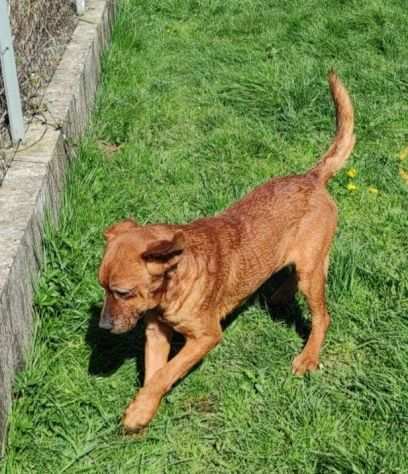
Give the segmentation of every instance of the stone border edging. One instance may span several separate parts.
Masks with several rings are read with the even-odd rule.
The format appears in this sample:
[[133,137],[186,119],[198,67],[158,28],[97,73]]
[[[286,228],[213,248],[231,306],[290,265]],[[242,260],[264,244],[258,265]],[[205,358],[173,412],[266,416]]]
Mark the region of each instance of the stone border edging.
[[31,346],[33,315],[33,284],[36,280],[42,260],[42,232],[46,212],[56,223],[67,168],[71,157],[70,144],[75,143],[85,130],[94,101],[101,70],[101,55],[109,41],[116,8],[117,0],[89,0],[89,7],[86,13],[81,17],[50,84],[45,93],[46,111],[43,120],[38,120],[29,126],[24,142],[19,148],[0,188],[0,457],[4,451],[8,417],[12,400],[12,386],[15,374],[23,365]]

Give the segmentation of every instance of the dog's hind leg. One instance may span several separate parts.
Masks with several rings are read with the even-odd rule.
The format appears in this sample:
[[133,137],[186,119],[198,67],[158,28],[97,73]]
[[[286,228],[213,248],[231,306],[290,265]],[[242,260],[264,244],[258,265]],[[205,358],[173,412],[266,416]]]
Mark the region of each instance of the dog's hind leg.
[[312,317],[312,327],[306,344],[302,351],[293,361],[293,373],[297,375],[302,375],[306,372],[316,370],[319,366],[319,355],[328,328],[330,323],[330,317],[327,311],[325,299],[325,287],[328,263],[328,257],[326,256],[310,271],[302,271],[301,267],[298,270],[298,280],[299,289],[304,295],[309,307]]

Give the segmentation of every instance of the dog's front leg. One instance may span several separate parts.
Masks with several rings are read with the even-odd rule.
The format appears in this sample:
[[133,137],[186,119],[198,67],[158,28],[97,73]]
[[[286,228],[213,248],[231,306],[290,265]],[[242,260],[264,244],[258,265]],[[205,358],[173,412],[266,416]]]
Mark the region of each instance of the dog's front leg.
[[144,384],[145,386],[148,382],[157,371],[167,364],[171,346],[171,342],[173,331],[170,327],[159,322],[156,315],[150,315],[146,317],[147,322],[146,324],[145,363],[145,371]]
[[214,334],[197,337],[186,336],[186,343],[179,353],[163,367],[154,373],[147,383],[138,393],[134,401],[131,402],[124,415],[123,422],[125,430],[129,432],[136,432],[143,428],[149,423],[156,413],[162,398],[178,380],[187,374],[191,368],[199,362],[221,339],[221,329],[219,329]]

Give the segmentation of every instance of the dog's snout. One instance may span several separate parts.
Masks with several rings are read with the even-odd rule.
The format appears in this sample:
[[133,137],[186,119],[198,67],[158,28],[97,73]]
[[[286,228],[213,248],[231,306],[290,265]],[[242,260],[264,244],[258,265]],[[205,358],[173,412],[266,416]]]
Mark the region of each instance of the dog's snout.
[[103,311],[102,311],[99,322],[99,326],[101,329],[110,330],[113,328],[112,319],[110,315]]

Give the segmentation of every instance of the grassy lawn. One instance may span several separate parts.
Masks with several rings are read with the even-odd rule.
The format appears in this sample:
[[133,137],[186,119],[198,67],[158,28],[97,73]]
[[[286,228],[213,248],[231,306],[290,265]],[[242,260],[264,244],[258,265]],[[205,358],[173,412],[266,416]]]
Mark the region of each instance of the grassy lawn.
[[[290,473],[408,473],[408,344],[407,185],[399,171],[408,171],[408,157],[401,161],[400,154],[408,145],[408,13],[406,0],[251,1],[247,0],[123,0],[111,47],[104,60],[104,74],[95,113],[70,174],[59,229],[47,229],[46,256],[36,298],[37,326],[34,349],[28,367],[17,379],[10,427],[7,456],[0,466],[2,473]],[[334,115],[326,81],[326,72],[334,66],[350,90],[356,107],[357,145],[347,168],[329,183],[340,210],[340,223],[332,254],[328,288],[328,302],[333,321],[322,356],[323,370],[302,379],[290,375],[291,361],[304,342],[285,314],[268,314],[258,296],[228,326],[222,343],[164,400],[157,416],[144,436],[125,437],[120,430],[120,415],[140,383],[143,337],[141,325],[129,336],[109,336],[96,328],[103,295],[95,278],[103,246],[102,229],[118,220],[132,215],[140,222],[185,222],[220,210],[270,176],[304,172],[325,152],[334,129]],[[353,166],[358,174],[352,179],[346,174]],[[306,319],[308,314],[302,301],[298,301]]]

